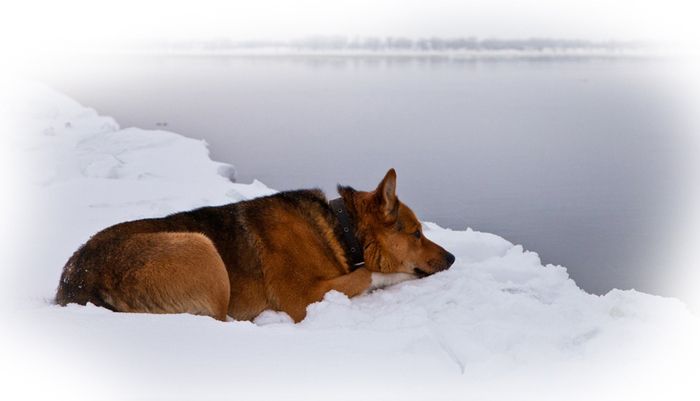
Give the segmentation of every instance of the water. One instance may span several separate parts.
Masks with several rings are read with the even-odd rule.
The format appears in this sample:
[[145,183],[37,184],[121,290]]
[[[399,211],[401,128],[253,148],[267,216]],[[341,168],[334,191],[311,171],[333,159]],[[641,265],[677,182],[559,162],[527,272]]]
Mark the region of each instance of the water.
[[157,128],[166,122],[169,130],[209,141],[213,158],[236,165],[239,181],[246,182],[256,178],[277,189],[320,187],[333,197],[336,183],[350,184],[359,189],[372,189],[390,166],[398,170],[398,195],[424,219],[447,227],[493,232],[539,253],[544,262],[565,265],[580,287],[599,293],[614,288],[633,288],[665,295],[663,254],[669,250],[668,232],[672,230],[684,132],[680,129],[676,93],[664,82],[664,62],[658,60],[622,59],[551,59],[470,61],[435,58],[329,57],[262,57],[146,56],[126,58],[110,56],[73,60],[69,69],[44,73],[41,78],[77,100],[117,119],[121,125]]

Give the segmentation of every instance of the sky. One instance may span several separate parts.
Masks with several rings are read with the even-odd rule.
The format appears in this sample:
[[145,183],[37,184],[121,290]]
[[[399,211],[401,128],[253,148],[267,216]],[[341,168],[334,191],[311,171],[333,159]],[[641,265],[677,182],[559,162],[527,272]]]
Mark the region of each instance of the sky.
[[88,43],[118,43],[124,41],[163,39],[200,39],[224,37],[236,40],[263,39],[291,39],[313,35],[439,37],[522,38],[537,37],[575,38],[594,40],[623,40],[686,41],[699,35],[693,2],[677,0],[627,0],[609,1],[587,0],[522,0],[427,1],[423,0],[273,0],[237,1],[201,0],[193,2],[127,0],[113,1],[80,0],[48,1],[27,0],[0,5],[0,44],[10,48],[27,50],[51,47],[59,48]]

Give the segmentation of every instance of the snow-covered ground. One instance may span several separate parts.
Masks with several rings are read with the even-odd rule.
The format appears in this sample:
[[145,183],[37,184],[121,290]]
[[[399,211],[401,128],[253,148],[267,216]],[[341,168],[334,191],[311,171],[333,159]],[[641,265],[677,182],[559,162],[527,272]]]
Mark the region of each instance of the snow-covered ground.
[[183,399],[296,399],[300,400],[361,399],[583,399],[610,400],[633,399],[699,400],[700,323],[680,301],[632,291],[615,290],[603,296],[590,295],[576,286],[562,266],[542,265],[537,255],[496,235],[469,230],[453,231],[425,222],[425,234],[457,256],[452,269],[421,280],[407,282],[352,299],[333,291],[321,302],[310,306],[307,318],[296,326],[283,314],[267,311],[253,322],[219,322],[209,318],[186,315],[120,314],[92,306],[59,307],[51,304],[62,266],[71,253],[99,229],[124,220],[161,215],[205,205],[223,204],[275,192],[261,183],[233,184],[234,167],[209,160],[207,144],[169,132],[120,127],[115,121],[41,85],[24,83],[0,100],[0,117],[13,123],[3,127],[4,169],[11,168],[18,178],[10,187],[11,210],[3,202],[2,331],[0,374],[2,399]]

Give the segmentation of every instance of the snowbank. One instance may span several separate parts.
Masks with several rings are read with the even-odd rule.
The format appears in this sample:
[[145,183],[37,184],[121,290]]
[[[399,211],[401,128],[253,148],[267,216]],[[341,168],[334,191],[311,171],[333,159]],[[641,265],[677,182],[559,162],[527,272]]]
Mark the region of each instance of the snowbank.
[[147,399],[373,399],[699,399],[695,364],[700,359],[698,319],[679,301],[631,291],[615,290],[601,297],[580,290],[561,266],[542,265],[537,255],[492,234],[444,229],[425,222],[425,234],[458,257],[451,270],[351,299],[337,292],[328,293],[324,301],[310,306],[306,320],[294,326],[284,314],[267,311],[253,322],[218,322],[209,318],[186,315],[118,314],[92,306],[58,307],[50,304],[63,264],[73,250],[99,229],[123,220],[162,215],[195,207],[233,202],[275,192],[260,183],[233,183],[234,167],[209,160],[206,143],[168,132],[119,127],[116,122],[38,84],[23,84],[2,113],[20,117],[6,141],[22,162],[22,182],[12,230],[14,253],[6,259],[3,319],[11,328],[3,340],[2,377],[13,379],[0,392],[13,393],[1,398]]

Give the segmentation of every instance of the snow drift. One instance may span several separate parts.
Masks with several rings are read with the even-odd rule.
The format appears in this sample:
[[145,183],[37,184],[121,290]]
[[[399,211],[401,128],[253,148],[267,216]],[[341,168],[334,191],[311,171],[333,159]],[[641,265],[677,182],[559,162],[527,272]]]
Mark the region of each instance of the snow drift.
[[12,231],[13,254],[4,260],[4,320],[8,326],[3,341],[3,371],[5,399],[53,398],[90,399],[302,399],[697,399],[699,395],[694,365],[700,356],[698,319],[679,301],[636,292],[615,290],[601,297],[583,292],[569,277],[565,267],[541,264],[538,255],[495,235],[471,230],[453,231],[425,222],[425,234],[458,257],[452,269],[421,280],[406,282],[351,299],[335,291],[309,307],[307,318],[295,326],[285,314],[267,310],[253,322],[218,322],[210,318],[185,315],[117,314],[91,305],[59,307],[51,303],[64,261],[97,230],[124,220],[157,216],[195,207],[233,202],[275,192],[261,183],[233,183],[234,167],[209,160],[207,144],[169,132],[120,127],[114,120],[38,84],[22,84],[1,112],[14,118],[13,134],[4,138],[22,164]]

